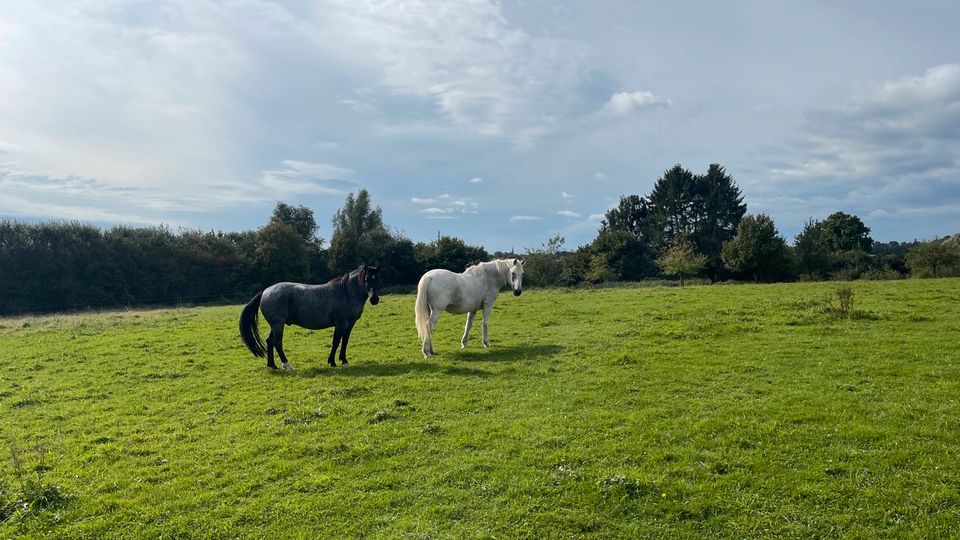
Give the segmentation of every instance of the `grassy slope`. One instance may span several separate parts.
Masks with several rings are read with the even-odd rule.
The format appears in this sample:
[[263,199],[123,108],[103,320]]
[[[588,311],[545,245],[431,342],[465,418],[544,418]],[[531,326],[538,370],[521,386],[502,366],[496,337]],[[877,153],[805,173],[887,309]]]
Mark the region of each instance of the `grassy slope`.
[[331,333],[289,329],[285,342],[295,374],[270,373],[242,347],[235,329],[239,306],[8,320],[0,320],[1,470],[12,487],[10,444],[26,449],[40,442],[50,450],[48,480],[74,495],[68,504],[0,525],[0,538],[25,534],[68,538],[93,537],[554,537],[936,536],[960,529],[960,279],[854,283],[857,318],[837,321],[821,308],[835,284],[616,289],[593,291],[529,291],[519,298],[502,294],[491,320],[492,349],[479,348],[479,334],[465,351],[458,350],[464,317],[444,315],[435,338],[439,359],[422,360],[412,321],[413,296],[387,296],[379,306],[368,306],[353,335],[350,366],[333,370],[324,364]]

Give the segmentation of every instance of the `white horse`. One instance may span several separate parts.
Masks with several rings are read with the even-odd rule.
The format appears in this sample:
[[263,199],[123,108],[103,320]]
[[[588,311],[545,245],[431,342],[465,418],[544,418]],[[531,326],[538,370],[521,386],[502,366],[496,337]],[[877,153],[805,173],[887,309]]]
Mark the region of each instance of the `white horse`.
[[415,308],[415,319],[424,357],[428,358],[435,354],[432,345],[432,336],[433,330],[443,311],[458,314],[467,313],[467,320],[461,343],[462,349],[467,346],[468,336],[477,312],[482,309],[482,339],[484,347],[489,347],[488,328],[489,317],[495,300],[501,288],[510,284],[515,296],[522,294],[522,281],[524,260],[520,259],[500,259],[475,265],[458,274],[444,269],[430,270],[422,276],[418,284]]

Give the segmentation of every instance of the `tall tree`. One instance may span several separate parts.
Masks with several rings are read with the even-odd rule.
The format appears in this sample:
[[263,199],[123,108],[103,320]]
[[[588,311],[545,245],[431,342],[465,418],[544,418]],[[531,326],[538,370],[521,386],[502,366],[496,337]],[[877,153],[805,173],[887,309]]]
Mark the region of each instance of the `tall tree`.
[[755,216],[747,215],[740,221],[735,238],[723,244],[721,255],[723,263],[732,271],[738,275],[758,281],[771,281],[782,277],[787,274],[789,267],[789,257],[785,240],[780,236],[772,219],[763,213]]
[[651,235],[654,230],[654,224],[651,218],[650,205],[646,198],[636,195],[621,196],[618,206],[607,211],[601,225],[600,231],[618,230],[627,232],[648,243],[651,239]]
[[362,264],[376,264],[378,257],[378,248],[383,248],[382,241],[390,236],[382,220],[382,211],[380,207],[373,208],[368,191],[362,188],[355,198],[352,193],[347,196],[343,207],[337,211],[332,220],[333,228],[329,251],[329,263],[333,272],[344,273],[353,269]]
[[696,176],[694,182],[694,198],[692,208],[694,228],[691,238],[698,252],[706,256],[704,267],[707,275],[714,281],[720,277],[723,267],[720,257],[722,244],[734,237],[738,226],[746,212],[746,206],[740,189],[722,166],[714,163],[709,166],[706,174]]
[[683,235],[689,235],[694,232],[694,228],[696,221],[695,213],[697,204],[696,181],[693,173],[677,164],[657,179],[649,196],[649,201],[655,229],[651,241],[653,248],[658,252],[665,250],[676,236]]
[[796,236],[794,246],[799,273],[816,278],[824,276],[831,269],[831,253],[829,248],[823,240],[823,229],[820,222],[811,218],[806,223],[802,232]]

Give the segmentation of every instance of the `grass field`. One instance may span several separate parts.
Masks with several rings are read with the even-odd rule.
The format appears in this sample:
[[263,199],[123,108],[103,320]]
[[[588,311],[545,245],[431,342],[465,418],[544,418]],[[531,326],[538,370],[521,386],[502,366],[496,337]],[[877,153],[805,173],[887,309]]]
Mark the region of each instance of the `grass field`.
[[0,320],[0,468],[6,517],[0,537],[115,538],[384,538],[947,537],[960,528],[960,279],[852,283],[855,305],[849,319],[826,309],[837,283],[526,291],[520,298],[502,294],[491,318],[492,349],[479,347],[479,324],[468,350],[458,349],[464,316],[443,315],[434,342],[440,358],[423,361],[413,327],[413,296],[384,296],[380,306],[368,306],[352,336],[349,367],[332,369],[325,364],[331,333],[289,329],[284,342],[295,373],[270,372],[244,349],[237,333],[238,306],[60,316]]

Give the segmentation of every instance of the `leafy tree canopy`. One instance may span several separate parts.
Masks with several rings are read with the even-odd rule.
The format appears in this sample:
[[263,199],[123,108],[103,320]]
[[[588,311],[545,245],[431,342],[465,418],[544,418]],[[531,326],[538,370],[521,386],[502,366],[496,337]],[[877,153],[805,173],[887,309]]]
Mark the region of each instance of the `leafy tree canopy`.
[[671,245],[661,257],[657,259],[657,263],[666,275],[676,275],[680,277],[680,285],[683,286],[685,276],[697,274],[702,270],[707,260],[707,256],[697,253],[694,244],[686,236],[681,236],[674,239]]
[[839,212],[834,212],[819,224],[822,231],[822,241],[832,253],[857,250],[868,253],[872,250],[873,240],[869,235],[870,230],[857,216]]
[[336,212],[332,220],[333,229],[329,251],[329,264],[334,272],[343,273],[354,269],[361,264],[376,264],[383,249],[391,237],[382,220],[382,211],[379,207],[373,208],[369,194],[366,189],[361,189],[355,198],[352,193],[347,196],[343,207]]
[[271,223],[281,223],[291,226],[305,242],[312,243],[322,244],[322,240],[315,236],[317,225],[312,210],[304,206],[292,206],[283,202],[278,202],[273,211],[270,220]]
[[755,216],[747,215],[740,221],[735,238],[723,244],[721,256],[723,263],[733,272],[743,277],[751,278],[755,281],[771,281],[786,275],[789,267],[789,258],[785,240],[780,236],[772,219],[763,213]]
[[906,264],[914,275],[924,275],[936,278],[943,276],[947,273],[957,269],[960,264],[960,246],[951,242],[949,238],[922,243],[909,252],[906,257]]

